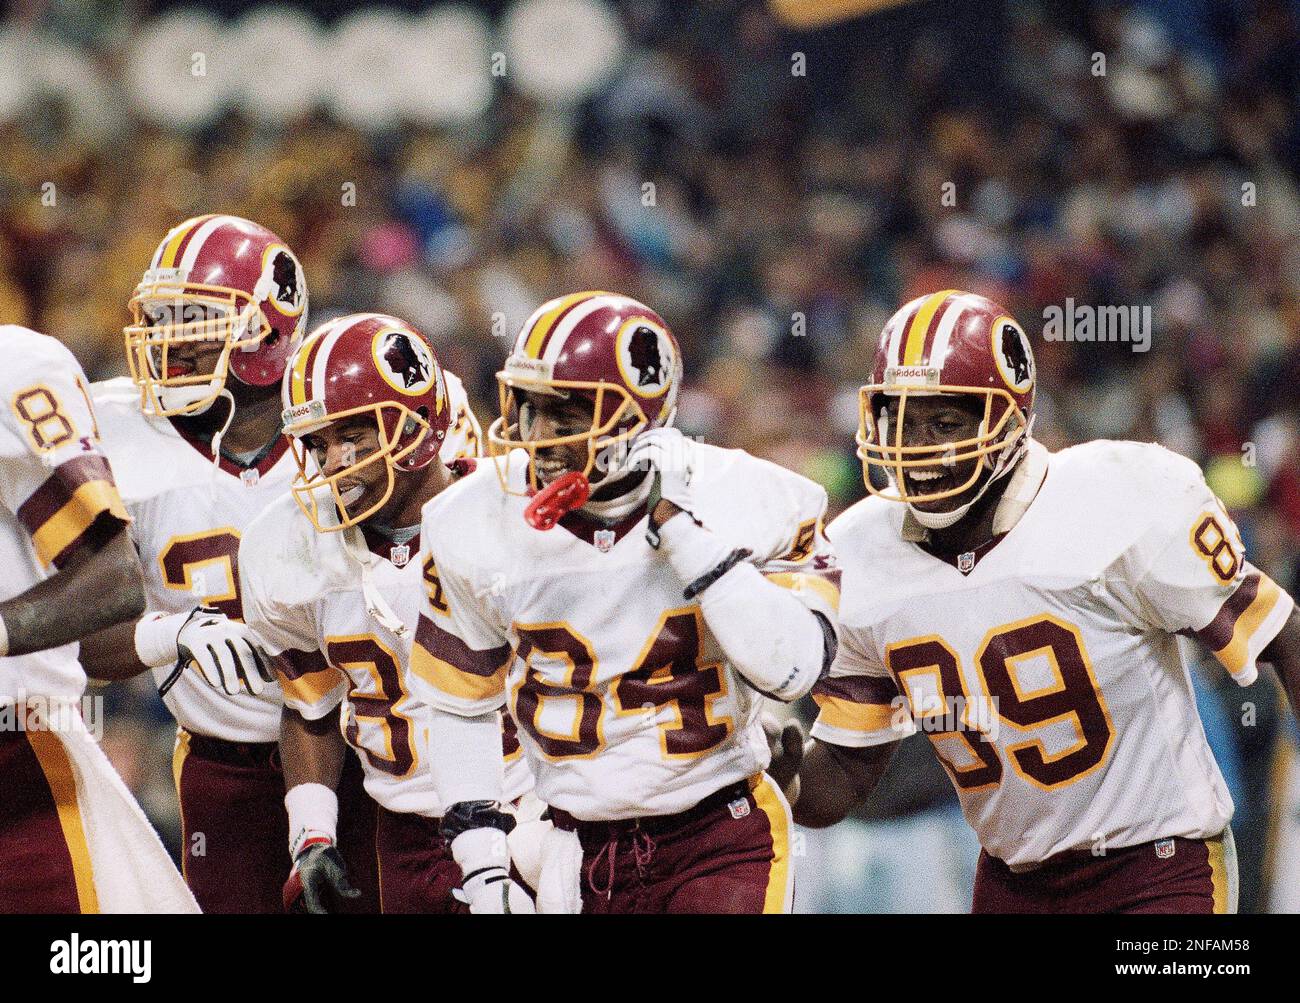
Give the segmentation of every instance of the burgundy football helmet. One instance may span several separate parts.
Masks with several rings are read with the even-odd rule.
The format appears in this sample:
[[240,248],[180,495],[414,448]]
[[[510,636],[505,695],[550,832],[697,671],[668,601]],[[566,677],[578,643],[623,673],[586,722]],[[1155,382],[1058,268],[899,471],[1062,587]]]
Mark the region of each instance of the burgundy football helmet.
[[[301,265],[291,250],[271,231],[242,217],[213,214],[193,218],[172,229],[158,246],[129,303],[132,321],[124,330],[127,359],[133,380],[140,389],[143,409],[159,416],[197,414],[207,409],[224,390],[228,373],[251,387],[276,385],[307,323],[307,290]],[[181,343],[219,344],[222,350],[209,371],[189,371],[168,355]]]
[[[641,302],[623,295],[600,291],[585,291],[553,299],[537,309],[523,325],[502,370],[498,374],[500,414],[487,431],[488,444],[504,488],[509,491],[502,458],[515,448],[527,449],[530,459],[528,474],[531,490],[538,491],[536,462],[538,449],[586,442],[588,456],[583,478],[589,476],[599,453],[610,446],[628,443],[643,430],[672,424],[683,371],[679,344],[662,317]],[[545,439],[524,440],[519,429],[520,392],[587,397],[593,404],[591,427],[583,433]]]
[[[868,492],[891,500],[914,504],[957,496],[974,488],[985,470],[992,470],[979,492],[1010,470],[1026,449],[1033,421],[1036,373],[1032,348],[1024,331],[1005,309],[985,297],[956,290],[945,290],[911,300],[892,316],[881,333],[870,382],[860,388],[857,444]],[[908,446],[903,443],[903,416],[909,399],[936,394],[970,395],[982,399],[983,414],[977,436],[941,444]],[[903,472],[945,467],[978,459],[969,478],[955,487],[923,494],[909,488]],[[873,486],[869,466],[878,464],[890,477],[889,489]],[[891,419],[886,408],[890,398],[897,399],[897,414]],[[973,503],[978,494],[956,512],[958,517]]]
[[[300,469],[291,489],[300,507],[319,532],[335,532],[366,520],[386,504],[394,489],[396,473],[420,470],[434,461],[447,434],[451,410],[444,376],[432,347],[416,328],[394,317],[374,312],[344,316],[317,327],[298,347],[283,374],[283,424]],[[360,414],[372,414],[378,430],[380,448],[329,477],[318,469],[302,439],[332,422]],[[387,485],[382,497],[362,512],[352,512],[338,490],[338,482],[362,468],[382,461],[387,469]],[[337,511],[337,518],[320,518],[330,502]]]

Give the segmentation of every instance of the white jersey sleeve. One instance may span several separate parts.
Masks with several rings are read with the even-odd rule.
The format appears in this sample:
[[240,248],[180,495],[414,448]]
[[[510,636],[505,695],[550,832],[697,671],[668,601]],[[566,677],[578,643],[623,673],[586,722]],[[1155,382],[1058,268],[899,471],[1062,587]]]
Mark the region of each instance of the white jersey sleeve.
[[448,394],[451,417],[446,437],[439,452],[440,460],[449,464],[458,459],[475,458],[481,456],[482,432],[478,421],[473,412],[463,382],[453,373],[444,368],[443,373]]
[[1295,603],[1289,595],[1246,560],[1240,534],[1221,502],[1210,490],[1199,469],[1189,460],[1150,446],[1166,468],[1164,480],[1170,486],[1159,516],[1127,550],[1120,563],[1121,581],[1114,586],[1132,614],[1135,626],[1192,635],[1205,644],[1239,684],[1248,685],[1257,679],[1256,659],[1289,617]]
[[7,355],[0,374],[0,470],[0,504],[30,533],[31,545],[42,569],[61,567],[93,524],[105,515],[123,523],[130,522],[99,444],[99,434],[81,367],[65,347],[53,339],[22,328],[0,326],[0,344]]
[[[839,626],[839,642],[836,657],[827,676],[816,685],[811,694],[820,711],[810,733],[814,738],[846,747],[866,747],[896,741],[916,731],[915,723],[892,675],[886,666],[870,629],[841,622]],[[846,538],[853,539],[855,534],[853,525],[858,513],[851,511],[832,524],[827,534],[833,540],[841,528]]]
[[347,680],[342,671],[330,665],[320,652],[317,628],[311,619],[311,606],[297,601],[302,581],[295,590],[289,588],[285,576],[288,569],[302,567],[286,556],[286,538],[282,525],[292,506],[281,504],[273,506],[249,526],[240,544],[239,566],[245,623],[253,630],[264,649],[275,657],[285,703],[309,720],[319,719],[334,710],[347,692]]
[[425,556],[424,575],[425,593],[412,652],[413,675],[427,685],[426,699],[434,706],[453,714],[476,716],[501,707],[505,700],[506,675],[514,654],[505,626],[494,621],[485,599],[492,586],[478,587],[453,561],[439,565],[437,534],[432,527],[437,518],[426,505],[422,537],[429,549]]

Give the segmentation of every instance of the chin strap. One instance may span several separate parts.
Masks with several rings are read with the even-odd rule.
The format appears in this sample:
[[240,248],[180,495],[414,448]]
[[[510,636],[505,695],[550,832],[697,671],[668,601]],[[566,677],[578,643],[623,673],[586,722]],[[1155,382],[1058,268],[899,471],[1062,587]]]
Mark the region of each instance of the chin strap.
[[374,582],[372,568],[376,558],[365,545],[364,536],[359,527],[352,526],[342,532],[347,552],[361,565],[361,578],[362,590],[368,614],[397,637],[404,638],[409,634],[410,628],[393,611]]
[[228,413],[219,431],[214,434],[211,441],[211,446],[214,468],[220,467],[220,448],[223,437],[227,433],[232,422],[236,406],[233,396],[229,390],[223,387],[216,399],[225,398],[229,403]]

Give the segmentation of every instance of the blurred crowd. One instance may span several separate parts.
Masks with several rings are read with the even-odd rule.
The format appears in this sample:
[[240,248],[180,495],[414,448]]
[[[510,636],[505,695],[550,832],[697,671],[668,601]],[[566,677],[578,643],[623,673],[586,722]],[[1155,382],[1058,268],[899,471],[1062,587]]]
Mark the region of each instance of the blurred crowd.
[[[642,298],[664,314],[682,343],[688,371],[679,424],[710,442],[749,448],[819,480],[838,511],[863,495],[852,443],[857,395],[883,322],[901,302],[936,288],[969,288],[1005,304],[1027,329],[1039,358],[1039,437],[1054,449],[1098,436],[1158,441],[1197,460],[1238,521],[1254,561],[1295,592],[1300,571],[1300,19],[1287,0],[1223,3],[915,3],[816,31],[793,32],[758,4],[727,0],[695,5],[628,1],[619,8],[630,45],[610,83],[576,108],[545,107],[511,90],[508,73],[486,114],[460,127],[361,133],[315,114],[270,132],[233,113],[193,134],[136,123],[110,141],[77,139],[57,101],[0,128],[0,316],[66,339],[95,379],[125,373],[120,336],[129,295],[159,238],[180,219],[215,210],[247,215],[278,232],[304,261],[314,324],[348,310],[384,309],[420,326],[490,417],[496,405],[492,377],[521,321],[545,298],[578,288],[612,288]],[[883,898],[866,881],[862,854],[924,822],[906,846],[951,845],[950,859],[966,860],[974,844],[953,826],[951,791],[927,748],[914,741],[891,775],[897,794],[876,799],[860,824],[861,843],[810,834],[808,853],[822,864],[807,893],[818,908],[927,907],[895,893],[923,872],[900,876]],[[1284,740],[1276,693],[1257,685],[1258,721],[1241,726],[1241,695],[1210,668],[1202,681],[1207,729],[1237,798],[1244,908],[1267,908],[1272,861],[1264,861],[1280,795],[1272,780]],[[139,716],[148,683],[113,691],[109,751],[162,826],[171,808],[165,714]],[[1151,347],[1045,340],[1044,310],[1075,304],[1151,306]],[[952,878],[956,908],[970,885]]]

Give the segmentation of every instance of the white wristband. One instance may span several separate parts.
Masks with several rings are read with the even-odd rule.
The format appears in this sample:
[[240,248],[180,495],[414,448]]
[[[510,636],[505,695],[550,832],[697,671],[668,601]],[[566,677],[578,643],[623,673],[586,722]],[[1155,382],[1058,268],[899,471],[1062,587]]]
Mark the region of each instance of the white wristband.
[[7,628],[2,615],[0,618],[0,657],[7,656],[9,648],[9,641]]
[[337,842],[338,799],[334,790],[320,783],[303,783],[295,786],[288,791],[284,799],[288,815],[291,857],[296,857],[298,849],[308,836],[319,835],[327,837],[332,842]]
[[173,665],[178,659],[177,640],[178,634],[190,616],[190,612],[173,614],[157,612],[145,614],[137,623],[134,634],[136,654],[141,663],[151,668],[156,668]]

